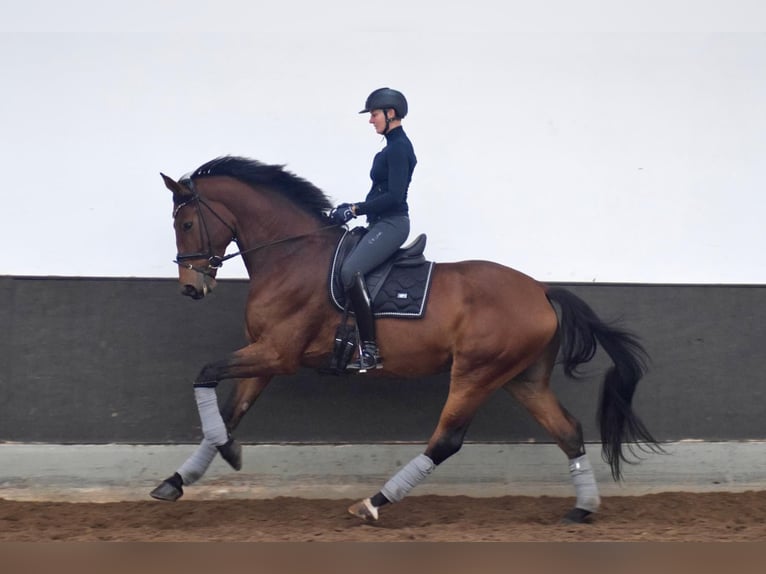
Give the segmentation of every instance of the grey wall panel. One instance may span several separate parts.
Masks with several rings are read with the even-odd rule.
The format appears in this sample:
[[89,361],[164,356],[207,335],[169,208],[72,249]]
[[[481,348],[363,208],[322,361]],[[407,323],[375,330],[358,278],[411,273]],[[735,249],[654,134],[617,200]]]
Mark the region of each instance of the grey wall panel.
[[[213,297],[195,302],[179,295],[175,280],[155,279],[40,278],[0,277],[0,441],[75,443],[153,443],[196,442],[201,436],[190,383],[202,365],[244,344],[242,313],[247,291],[245,280],[222,281]],[[649,375],[640,383],[635,399],[635,407],[658,439],[748,440],[766,438],[762,344],[766,338],[763,319],[766,308],[766,286],[561,284],[586,299],[602,318],[618,318],[642,337],[652,359]],[[241,424],[238,435],[244,442],[344,442],[425,441],[433,430],[448,388],[446,375],[408,381],[319,376],[310,370],[275,380]],[[531,418],[503,391],[481,409],[468,434],[468,440],[509,442],[550,441]],[[601,352],[585,371],[590,377],[571,382],[558,371],[552,383],[563,404],[582,421],[587,441],[598,441],[594,420],[600,379],[608,363]],[[233,383],[220,385],[222,402]]]

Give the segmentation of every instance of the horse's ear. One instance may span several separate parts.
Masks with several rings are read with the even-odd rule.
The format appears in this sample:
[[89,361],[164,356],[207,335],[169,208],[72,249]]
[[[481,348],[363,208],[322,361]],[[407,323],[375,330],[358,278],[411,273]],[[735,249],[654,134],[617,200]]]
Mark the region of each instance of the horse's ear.
[[160,173],[164,181],[166,187],[176,196],[180,197],[181,196],[188,195],[192,192],[190,190],[163,173]]

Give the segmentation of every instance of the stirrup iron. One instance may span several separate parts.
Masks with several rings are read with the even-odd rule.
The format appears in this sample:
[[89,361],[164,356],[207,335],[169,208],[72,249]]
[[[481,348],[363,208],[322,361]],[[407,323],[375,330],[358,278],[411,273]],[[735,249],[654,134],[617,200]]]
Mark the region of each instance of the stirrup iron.
[[350,370],[354,370],[363,373],[369,370],[379,369],[383,369],[383,361],[381,357],[376,343],[372,342],[364,342],[363,346],[360,351],[357,360],[349,364],[347,368]]

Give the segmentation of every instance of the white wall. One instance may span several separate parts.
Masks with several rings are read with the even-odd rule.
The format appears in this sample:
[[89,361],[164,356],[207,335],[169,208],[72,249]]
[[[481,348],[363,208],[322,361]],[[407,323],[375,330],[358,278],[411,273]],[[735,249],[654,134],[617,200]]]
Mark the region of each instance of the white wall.
[[[428,257],[440,261],[476,258],[497,260],[543,280],[712,283],[764,283],[764,151],[766,147],[766,7],[757,1],[573,2],[395,0],[379,4],[344,0],[259,2],[234,1],[117,2],[32,0],[5,8],[0,28],[0,156],[2,163],[0,243],[0,275],[175,276],[170,194],[163,187],[158,171],[178,176],[214,157],[230,153],[282,164],[326,190],[337,202],[361,200],[367,190],[370,161],[382,142],[358,111],[371,90],[386,84],[406,92],[412,113],[404,123],[420,159],[410,191],[413,231],[429,233]],[[242,265],[227,262],[221,277],[244,277]]]

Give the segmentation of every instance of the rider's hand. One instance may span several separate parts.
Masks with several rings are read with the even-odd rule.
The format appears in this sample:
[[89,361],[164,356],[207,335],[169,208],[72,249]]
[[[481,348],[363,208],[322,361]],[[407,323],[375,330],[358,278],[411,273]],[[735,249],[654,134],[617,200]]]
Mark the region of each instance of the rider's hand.
[[330,211],[329,218],[332,223],[340,225],[344,224],[356,216],[354,212],[351,204],[343,203]]

